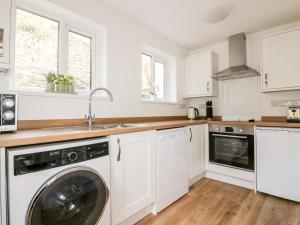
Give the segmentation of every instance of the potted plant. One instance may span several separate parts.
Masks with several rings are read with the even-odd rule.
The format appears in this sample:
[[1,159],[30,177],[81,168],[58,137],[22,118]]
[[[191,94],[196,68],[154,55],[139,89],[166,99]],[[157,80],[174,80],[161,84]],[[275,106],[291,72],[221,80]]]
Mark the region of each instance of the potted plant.
[[65,77],[66,92],[68,93],[73,94],[75,93],[75,88],[76,78],[74,76],[68,75],[66,76]]
[[55,81],[57,77],[57,75],[53,72],[49,72],[46,77],[47,82],[46,89],[47,92],[55,92]]
[[54,82],[56,85],[56,91],[60,93],[65,93],[66,90],[66,86],[65,79],[64,75],[58,74]]
[[149,91],[150,98],[151,100],[155,100],[157,96],[157,92],[156,87],[152,87]]

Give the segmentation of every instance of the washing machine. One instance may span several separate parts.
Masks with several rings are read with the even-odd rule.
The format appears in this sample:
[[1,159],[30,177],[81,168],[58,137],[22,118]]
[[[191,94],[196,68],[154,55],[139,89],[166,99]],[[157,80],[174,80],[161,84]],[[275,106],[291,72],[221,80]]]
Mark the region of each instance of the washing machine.
[[110,170],[109,147],[108,139],[104,138],[100,139],[94,139],[33,146],[28,147],[12,148],[6,150],[7,180],[7,213],[6,225],[110,225],[110,199],[109,195],[110,181]]

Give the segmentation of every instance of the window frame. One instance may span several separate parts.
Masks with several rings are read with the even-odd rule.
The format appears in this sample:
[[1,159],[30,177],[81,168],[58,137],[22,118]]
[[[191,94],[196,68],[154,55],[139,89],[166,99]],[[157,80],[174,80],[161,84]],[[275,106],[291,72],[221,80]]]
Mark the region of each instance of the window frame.
[[[16,88],[15,65],[15,54],[16,16],[17,8],[51,20],[59,22],[58,41],[58,73],[67,74],[68,72],[68,66],[69,46],[68,37],[69,31],[91,38],[91,82],[90,89],[80,90],[81,89],[76,89],[77,94],[87,96],[91,90],[98,86],[107,87],[107,66],[106,62],[107,58],[107,45],[106,28],[97,23],[52,3],[42,0],[38,2],[31,0],[14,0],[12,5],[11,14],[11,58],[12,65],[10,73],[9,84],[9,89],[26,94],[26,92],[31,93],[41,93],[41,97],[46,93],[52,96],[52,93],[48,93],[42,88]],[[66,94],[53,93],[53,96],[64,95],[65,97]],[[97,48],[101,47],[100,52],[97,52]]]
[[[155,63],[159,63],[163,65],[164,67],[164,72],[163,76],[164,84],[163,88],[164,88],[163,94],[163,98],[153,97],[155,98],[149,99],[143,98],[142,93],[143,89],[142,88],[143,81],[141,78],[141,100],[144,101],[154,101],[167,102],[168,97],[167,96],[167,81],[168,65],[165,59],[156,55],[157,54],[153,54],[146,52],[143,51],[140,55],[141,62],[140,65],[142,65],[142,55],[145,55],[150,57],[150,75],[151,85],[150,83],[151,88],[153,88],[155,83]],[[142,68],[141,71],[142,73]]]

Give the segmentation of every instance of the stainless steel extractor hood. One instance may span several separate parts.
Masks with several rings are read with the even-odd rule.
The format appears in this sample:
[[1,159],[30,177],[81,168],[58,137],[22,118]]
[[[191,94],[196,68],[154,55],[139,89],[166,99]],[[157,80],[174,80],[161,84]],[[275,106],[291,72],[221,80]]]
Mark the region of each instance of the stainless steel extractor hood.
[[247,62],[246,41],[246,37],[244,33],[240,33],[229,37],[229,68],[221,71],[217,73],[212,76],[214,79],[221,80],[225,80],[236,79],[240,78],[256,76],[260,76],[259,72],[247,66]]

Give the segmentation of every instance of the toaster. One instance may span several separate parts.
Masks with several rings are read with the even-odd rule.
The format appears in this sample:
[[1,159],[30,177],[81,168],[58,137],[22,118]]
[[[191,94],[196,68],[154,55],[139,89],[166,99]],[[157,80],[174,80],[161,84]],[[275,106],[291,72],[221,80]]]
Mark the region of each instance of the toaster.
[[295,107],[290,107],[288,108],[287,121],[290,122],[300,122],[300,106],[295,106],[297,107],[293,106]]
[[0,125],[0,132],[14,131],[17,130],[17,95],[15,94],[4,94],[0,93],[0,114],[1,118]]

